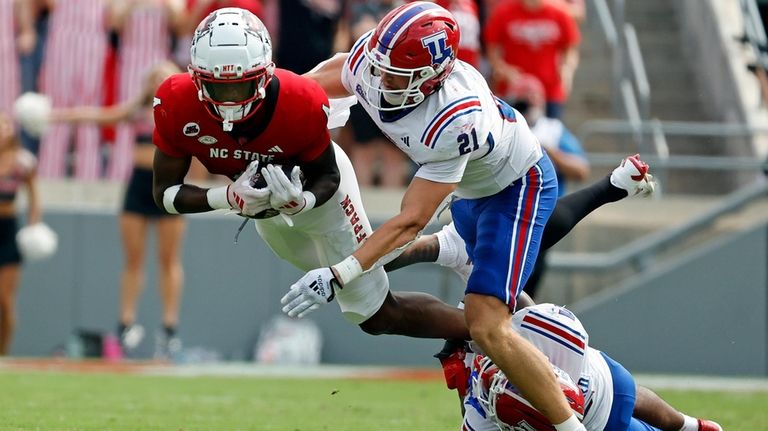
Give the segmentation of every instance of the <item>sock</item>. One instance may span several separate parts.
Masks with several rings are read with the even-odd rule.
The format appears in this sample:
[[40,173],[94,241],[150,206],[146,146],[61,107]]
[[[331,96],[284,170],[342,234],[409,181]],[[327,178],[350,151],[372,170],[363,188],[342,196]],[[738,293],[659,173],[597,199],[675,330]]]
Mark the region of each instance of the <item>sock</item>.
[[553,425],[557,431],[587,431],[583,425],[573,413],[565,422],[559,424]]
[[445,238],[445,233],[441,229],[436,235],[440,246],[437,258],[434,262],[442,266],[452,265],[455,261],[458,253],[458,250],[453,242],[449,241]]
[[173,338],[176,334],[177,330],[175,325],[164,325],[164,331],[167,338]]
[[599,181],[585,188],[567,195],[559,199],[542,234],[540,249],[548,249],[570,232],[575,225],[593,211],[603,205],[620,200],[628,196],[626,191],[611,185],[608,175]]
[[117,333],[118,337],[122,335],[125,331],[129,325],[124,324],[123,322],[119,322],[117,326]]
[[680,431],[698,431],[699,428],[697,419],[684,414],[682,414],[682,415],[684,419],[684,423]]

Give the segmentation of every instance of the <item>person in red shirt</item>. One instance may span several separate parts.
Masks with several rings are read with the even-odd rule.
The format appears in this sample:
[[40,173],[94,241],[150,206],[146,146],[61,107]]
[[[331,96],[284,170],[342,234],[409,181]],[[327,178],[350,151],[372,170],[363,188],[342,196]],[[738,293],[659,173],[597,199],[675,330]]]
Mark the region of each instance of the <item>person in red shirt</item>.
[[481,48],[480,43],[480,22],[478,6],[474,0],[436,0],[435,3],[450,11],[456,19],[461,30],[461,33],[457,58],[470,64],[476,68],[480,67]]
[[580,33],[572,16],[565,10],[561,4],[552,0],[506,0],[496,6],[486,26],[484,34],[489,62],[493,70],[494,92],[503,97],[510,82],[514,81],[522,73],[533,75],[541,81],[545,88],[547,101],[546,116],[552,118],[561,118],[564,103],[570,90],[573,78],[578,62],[578,45],[580,41]]
[[[312,80],[273,66],[270,36],[257,16],[243,9],[227,8],[218,10],[203,20],[195,32],[191,50],[191,74],[175,74],[161,84],[153,100],[155,125],[153,141],[157,148],[153,164],[154,178],[153,193],[156,204],[170,213],[208,212],[217,209],[232,210],[245,217],[255,218],[256,229],[276,255],[305,271],[336,262],[355,251],[372,232],[362,202],[352,166],[346,155],[332,142],[327,128],[329,101],[321,87]],[[465,339],[469,336],[462,312],[427,294],[403,292],[391,293],[384,268],[377,268],[328,295],[328,302],[336,298],[346,319],[372,334],[390,333],[420,337]],[[207,189],[183,183],[193,157],[199,159],[209,172],[236,180],[229,185]],[[292,166],[287,174],[277,165]],[[263,177],[267,186],[258,185],[258,179]],[[328,286],[317,286],[318,291],[325,292]]]

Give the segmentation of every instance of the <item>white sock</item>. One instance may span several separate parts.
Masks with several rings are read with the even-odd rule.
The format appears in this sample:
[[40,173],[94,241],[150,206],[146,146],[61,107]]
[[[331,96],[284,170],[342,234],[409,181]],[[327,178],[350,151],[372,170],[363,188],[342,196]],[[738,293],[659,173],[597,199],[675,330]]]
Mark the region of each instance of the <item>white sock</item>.
[[697,419],[681,413],[684,419],[684,423],[680,431],[698,431],[699,428]]
[[458,250],[453,242],[448,240],[446,237],[445,231],[442,230],[436,233],[439,244],[439,251],[438,256],[435,262],[436,263],[443,266],[451,265],[455,262],[458,252]]
[[565,422],[559,424],[553,425],[557,431],[586,431],[586,429],[583,425],[573,413]]

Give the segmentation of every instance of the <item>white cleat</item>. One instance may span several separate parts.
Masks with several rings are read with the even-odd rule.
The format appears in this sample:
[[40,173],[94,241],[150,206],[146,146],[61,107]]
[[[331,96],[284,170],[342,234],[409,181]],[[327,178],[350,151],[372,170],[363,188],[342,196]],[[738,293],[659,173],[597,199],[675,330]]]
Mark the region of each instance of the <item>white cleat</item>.
[[656,187],[656,183],[652,175],[648,173],[649,166],[639,158],[639,153],[624,159],[618,167],[614,169],[610,177],[610,181],[613,186],[626,190],[630,196],[639,195],[646,197],[652,195]]
[[120,336],[120,340],[122,345],[124,349],[131,350],[136,348],[140,344],[143,339],[144,335],[144,329],[141,325],[137,324],[132,324],[126,328]]

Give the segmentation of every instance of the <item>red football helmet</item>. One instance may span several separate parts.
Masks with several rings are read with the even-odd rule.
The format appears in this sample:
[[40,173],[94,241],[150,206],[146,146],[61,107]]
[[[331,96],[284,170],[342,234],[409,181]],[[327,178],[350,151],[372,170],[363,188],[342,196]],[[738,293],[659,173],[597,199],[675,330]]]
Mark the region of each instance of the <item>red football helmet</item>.
[[[365,54],[370,65],[363,73],[363,82],[366,87],[366,99],[376,108],[383,111],[397,110],[418,105],[429,95],[437,91],[453,69],[459,47],[460,31],[456,20],[449,11],[431,2],[413,2],[401,6],[388,13],[381,21],[374,31],[365,47]],[[386,88],[382,82],[382,74],[407,78],[407,85],[396,88]],[[386,103],[382,104],[382,97]]]
[[[521,429],[541,431],[555,431],[554,427],[547,418],[532,406],[508,380],[501,370],[487,357],[478,354],[473,364],[472,391],[489,418],[495,422],[501,430],[514,430]],[[584,410],[584,398],[579,388],[566,373],[553,365],[553,369],[559,384],[573,412],[579,420],[583,420]]]
[[265,96],[265,90],[274,72],[271,39],[262,22],[250,11],[237,8],[223,8],[215,11],[206,17],[198,26],[192,41],[189,71],[197,87],[200,100],[205,102],[209,112],[216,118],[223,121],[223,127],[226,132],[232,130],[232,123],[242,121],[253,115]]

